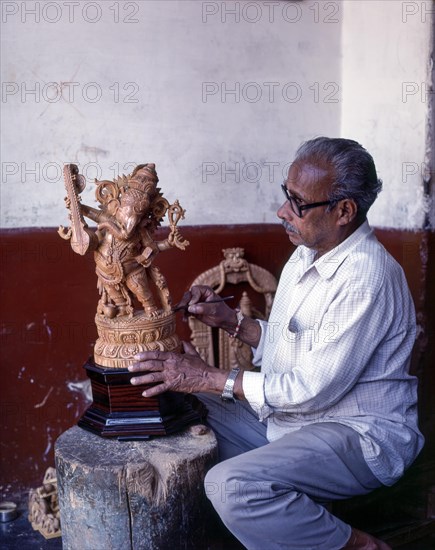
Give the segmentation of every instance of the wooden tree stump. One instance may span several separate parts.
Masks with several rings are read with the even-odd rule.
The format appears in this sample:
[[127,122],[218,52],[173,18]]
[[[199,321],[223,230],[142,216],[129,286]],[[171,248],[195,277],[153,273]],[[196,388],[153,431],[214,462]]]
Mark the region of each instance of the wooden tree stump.
[[210,509],[204,492],[203,483],[206,472],[216,462],[217,444],[213,432],[203,426],[193,426],[182,433],[143,441],[121,442],[111,439],[104,439],[78,427],[74,427],[62,434],[56,442],[55,453],[63,546],[63,550],[127,550],[202,549],[207,548],[207,517]]

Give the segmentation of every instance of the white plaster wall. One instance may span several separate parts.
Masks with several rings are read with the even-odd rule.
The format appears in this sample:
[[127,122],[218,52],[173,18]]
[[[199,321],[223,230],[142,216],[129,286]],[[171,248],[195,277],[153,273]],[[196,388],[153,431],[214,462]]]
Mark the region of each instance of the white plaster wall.
[[[119,172],[130,172],[134,163],[155,162],[165,195],[171,200],[178,197],[188,212],[184,224],[274,222],[281,197],[282,172],[300,142],[316,135],[338,135],[340,131],[341,91],[341,33],[342,5],[337,2],[201,2],[197,0],[167,1],[75,2],[74,12],[67,2],[2,2],[2,128],[1,227],[54,226],[67,223],[61,168],[65,162],[79,163],[90,181],[82,201],[93,205],[93,177],[111,179]],[[204,81],[218,93],[202,98]],[[239,98],[219,93],[239,85]],[[63,97],[52,83],[63,83]],[[224,7],[236,9],[236,15],[223,12]],[[226,168],[236,170],[235,176],[221,169]]]
[[365,1],[346,0],[343,4],[343,33],[342,52],[343,58],[342,87],[343,93],[341,134],[359,141],[370,151],[375,160],[379,175],[383,179],[384,188],[369,214],[372,225],[400,228],[422,228],[427,207],[423,193],[423,176],[428,167],[426,155],[427,140],[426,136],[430,91],[430,81],[431,24],[434,5],[431,1],[369,0]]

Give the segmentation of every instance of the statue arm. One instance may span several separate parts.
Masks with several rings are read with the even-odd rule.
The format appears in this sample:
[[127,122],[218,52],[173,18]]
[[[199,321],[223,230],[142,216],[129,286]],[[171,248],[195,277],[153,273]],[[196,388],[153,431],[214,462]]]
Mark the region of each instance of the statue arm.
[[164,251],[175,247],[179,248],[183,250],[188,246],[189,242],[182,237],[177,227],[172,227],[170,232],[167,238],[161,241],[154,241],[158,251]]
[[189,245],[189,241],[183,238],[179,231],[178,227],[176,225],[172,225],[170,229],[170,233],[166,239],[157,243],[159,250],[166,250],[170,248],[176,247],[183,250]]
[[135,258],[137,262],[145,267],[149,267],[157,254],[162,251],[167,250],[173,247],[175,245],[168,239],[161,241],[156,241],[148,239],[142,241],[143,247],[144,247],[141,254]]
[[159,245],[159,242],[153,240],[150,234],[146,229],[142,228],[140,236],[142,248],[141,254],[135,258],[137,262],[145,267],[149,267],[157,254],[162,250]]
[[173,247],[174,245],[174,244],[170,242],[169,238],[166,239],[162,241],[155,241],[156,244],[159,251],[162,251],[167,250]]

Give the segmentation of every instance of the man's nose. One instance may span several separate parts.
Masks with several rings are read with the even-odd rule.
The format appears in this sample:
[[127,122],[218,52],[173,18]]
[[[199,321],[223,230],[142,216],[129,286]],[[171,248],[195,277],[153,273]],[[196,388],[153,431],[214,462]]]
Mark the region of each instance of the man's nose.
[[277,211],[277,217],[281,219],[292,219],[293,217],[293,213],[290,207],[289,201],[285,200],[284,202]]

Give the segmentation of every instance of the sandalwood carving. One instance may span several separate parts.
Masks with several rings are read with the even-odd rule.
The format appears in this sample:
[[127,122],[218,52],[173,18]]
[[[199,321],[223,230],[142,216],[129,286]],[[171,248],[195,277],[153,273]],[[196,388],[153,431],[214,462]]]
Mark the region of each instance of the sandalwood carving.
[[49,467],[45,473],[42,486],[31,490],[29,494],[28,506],[29,512],[28,518],[34,530],[37,530],[47,539],[61,536],[60,520],[60,516],[58,500],[57,483],[56,471],[53,467]]
[[[59,227],[59,236],[70,240],[72,249],[81,256],[93,250],[96,267],[97,283],[100,297],[97,308],[96,321],[99,337],[95,345],[94,356],[96,364],[106,367],[124,368],[133,362],[132,358],[137,352],[154,349],[171,350],[179,348],[179,340],[175,333],[175,319],[171,307],[171,299],[165,278],[153,261],[160,252],[175,247],[183,250],[190,244],[180,235],[178,223],[185,213],[177,200],[172,205],[168,202],[157,185],[158,179],[154,164],[142,164],[137,166],[131,175],[118,177],[115,181],[96,181],[96,198],[99,204],[99,209],[81,203],[80,193],[85,189],[86,183],[75,164],[71,164],[64,167],[65,188],[67,192],[66,205],[70,212],[71,228]],[[156,240],[154,234],[167,214],[170,230],[168,237],[163,240]],[[85,217],[97,223],[96,229],[88,228]]]
[[[243,291],[239,304],[239,308],[245,316],[263,319],[268,319],[277,285],[277,280],[270,272],[259,266],[248,262],[244,256],[244,248],[236,247],[222,250],[224,258],[218,265],[202,273],[193,281],[192,285],[204,285],[211,286],[216,293],[220,294],[227,285],[236,285],[245,283],[249,284],[249,289],[263,295],[265,303],[264,312],[255,308],[249,296],[247,291]],[[231,339],[226,332],[219,328],[217,345],[211,328],[206,326],[194,317],[189,317],[188,321],[192,334],[192,341],[201,357],[208,363],[225,370],[230,370],[235,367],[240,367],[247,370],[253,369],[251,348],[238,339]]]

